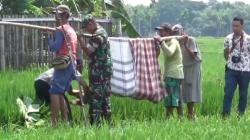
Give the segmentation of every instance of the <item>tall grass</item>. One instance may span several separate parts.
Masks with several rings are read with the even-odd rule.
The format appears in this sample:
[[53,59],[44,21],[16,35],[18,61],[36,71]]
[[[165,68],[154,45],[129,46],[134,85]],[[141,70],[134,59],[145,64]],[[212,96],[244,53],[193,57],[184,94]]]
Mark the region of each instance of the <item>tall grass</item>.
[[[33,81],[36,76],[44,70],[40,69],[36,69],[21,71],[16,71],[10,70],[0,73],[0,115],[1,126],[9,125],[10,127],[2,127],[2,133],[0,129],[0,139],[47,139],[48,137],[51,139],[77,139],[81,136],[81,139],[160,139],[229,139],[243,139],[250,138],[250,133],[246,133],[250,128],[250,119],[248,114],[240,120],[236,119],[235,114],[228,120],[223,121],[220,117],[224,92],[224,66],[225,64],[223,56],[223,38],[199,38],[198,43],[201,49],[203,61],[202,64],[202,73],[203,103],[197,106],[196,112],[198,119],[194,122],[183,120],[174,119],[166,120],[165,117],[164,108],[162,103],[154,104],[147,101],[140,101],[128,98],[112,97],[112,107],[114,126],[112,127],[107,126],[97,129],[93,127],[82,127],[82,125],[77,124],[72,128],[62,126],[55,130],[48,127],[39,128],[31,132],[26,129],[20,131],[15,134],[11,131],[11,124],[18,124],[20,118],[15,101],[18,96],[23,95],[34,97]],[[75,122],[80,122],[80,112],[78,107],[72,107],[75,120]],[[232,111],[236,111],[237,98],[235,98]],[[162,58],[159,63],[163,64]],[[85,70],[84,78],[86,78],[86,72]]]

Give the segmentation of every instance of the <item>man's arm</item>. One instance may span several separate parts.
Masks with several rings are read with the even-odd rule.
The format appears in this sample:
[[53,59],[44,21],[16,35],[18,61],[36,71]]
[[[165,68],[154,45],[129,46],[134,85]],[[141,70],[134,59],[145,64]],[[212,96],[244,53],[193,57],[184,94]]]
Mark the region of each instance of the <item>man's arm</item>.
[[177,47],[178,43],[177,45],[178,41],[177,43],[173,41],[171,41],[169,47],[165,42],[164,40],[161,44],[161,47],[164,53],[168,56],[172,56],[176,50],[177,48]]
[[64,36],[62,32],[60,31],[56,31],[55,34],[55,40],[54,40],[50,38],[49,37],[48,42],[50,50],[50,51],[55,52],[57,52],[63,44],[64,38]]
[[84,40],[83,40],[81,36],[78,37],[80,47],[81,47],[84,53],[88,56],[90,56],[92,52],[90,52],[90,50],[84,45],[86,45]]
[[229,46],[229,40],[226,38],[224,42],[224,57],[227,62],[228,60],[230,51]]
[[229,48],[225,48],[224,51],[224,57],[226,61],[228,61],[229,55]]
[[197,52],[194,52],[189,49],[190,48],[185,47],[185,48],[189,54],[192,58],[192,59],[196,59],[197,55]]
[[89,56],[94,52],[95,52],[95,51],[100,45],[104,43],[105,39],[103,36],[99,35],[98,36],[92,37],[87,45],[85,45],[86,43],[85,44],[81,38],[80,40],[79,38],[81,47],[85,53]]
[[188,43],[189,47],[185,46],[185,48],[189,54],[194,60],[195,58],[196,60],[198,51],[197,47],[198,47],[196,42],[194,38],[190,38],[189,36],[188,41]]

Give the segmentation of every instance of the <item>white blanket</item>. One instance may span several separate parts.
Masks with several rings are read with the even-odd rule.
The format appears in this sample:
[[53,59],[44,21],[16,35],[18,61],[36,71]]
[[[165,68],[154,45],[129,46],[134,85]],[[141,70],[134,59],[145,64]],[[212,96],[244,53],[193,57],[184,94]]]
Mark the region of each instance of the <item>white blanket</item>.
[[129,42],[129,39],[123,38],[116,38],[112,37],[110,38],[109,38],[111,54],[112,59],[113,63],[113,75],[111,81],[111,89],[113,93],[122,96],[134,96],[135,92],[135,74],[134,63],[133,59]]

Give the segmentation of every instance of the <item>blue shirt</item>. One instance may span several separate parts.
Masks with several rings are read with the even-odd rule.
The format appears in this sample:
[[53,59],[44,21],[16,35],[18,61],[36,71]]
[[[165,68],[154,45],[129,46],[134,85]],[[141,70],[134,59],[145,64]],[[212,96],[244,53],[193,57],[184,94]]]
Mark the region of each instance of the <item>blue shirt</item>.
[[57,52],[63,44],[64,39],[64,35],[63,32],[59,31],[55,31],[55,40],[51,38],[48,39],[48,43],[50,51],[55,52]]

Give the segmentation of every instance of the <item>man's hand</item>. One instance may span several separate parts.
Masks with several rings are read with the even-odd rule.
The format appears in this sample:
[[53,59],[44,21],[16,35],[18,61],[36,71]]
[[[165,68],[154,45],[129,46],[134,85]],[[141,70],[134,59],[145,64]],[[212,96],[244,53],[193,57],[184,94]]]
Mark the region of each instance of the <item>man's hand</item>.
[[99,36],[95,36],[91,38],[91,41],[95,43],[100,45],[102,42],[101,38]]
[[155,36],[154,39],[157,44],[160,44],[162,41],[161,37],[159,36]]
[[180,46],[184,47],[183,46],[185,47],[188,41],[188,37],[189,39],[188,35],[183,35],[179,38],[176,38],[181,42],[179,43],[184,44]]
[[52,35],[52,32],[48,30],[43,30],[42,33],[45,39],[46,37],[47,39],[47,37]]
[[182,35],[181,38],[179,38],[180,41],[185,42],[188,40],[188,35]]
[[77,35],[77,36],[79,43],[80,46],[83,50],[83,47],[86,47],[86,44],[85,40],[81,35]]

